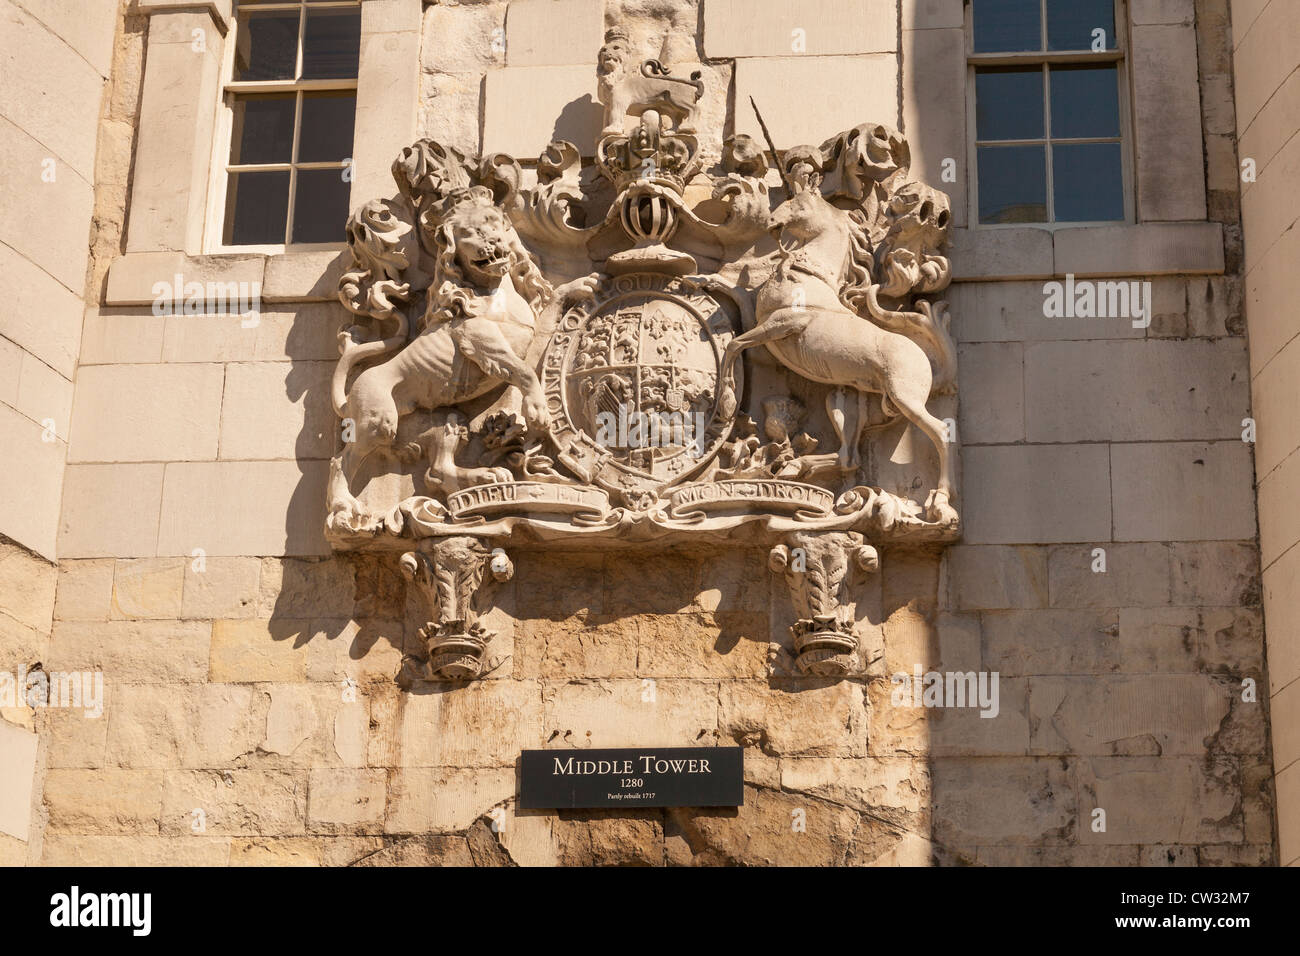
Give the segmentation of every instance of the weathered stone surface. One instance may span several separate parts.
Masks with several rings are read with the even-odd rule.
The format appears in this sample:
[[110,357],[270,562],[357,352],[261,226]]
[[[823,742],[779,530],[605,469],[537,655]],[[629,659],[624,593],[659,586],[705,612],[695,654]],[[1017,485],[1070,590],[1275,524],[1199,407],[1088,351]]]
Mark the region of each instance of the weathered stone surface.
[[106,683],[167,684],[205,681],[208,677],[209,643],[212,629],[207,622],[164,621],[58,622],[53,629],[48,665],[52,670],[72,671],[103,670]]
[[32,800],[38,748],[38,736],[29,730],[18,727],[4,720],[0,720],[0,766],[6,770],[0,785],[0,832],[24,841],[29,840],[29,829],[32,816]]
[[710,58],[756,57],[789,57],[792,53],[813,56],[833,56],[849,54],[891,52],[898,48],[894,5],[888,0],[867,0],[861,3],[845,4],[830,0],[805,0],[796,4],[783,0],[715,0],[704,5],[704,51]]
[[169,836],[187,836],[196,832],[195,827],[201,825],[199,832],[216,836],[283,835],[304,832],[308,786],[305,775],[291,772],[234,769],[224,770],[173,771],[166,774],[161,821],[161,834]]
[[308,782],[307,829],[312,832],[339,833],[379,833],[383,831],[388,775],[385,770],[346,769],[330,770],[318,769],[310,772]]
[[979,547],[957,546],[946,550],[943,567],[946,586],[939,592],[946,595],[944,607],[956,610],[973,610],[1044,607],[1049,603],[1048,549],[1032,547]]
[[0,538],[0,581],[6,591],[2,611],[26,627],[49,632],[54,615],[57,572],[55,565],[21,547]]
[[935,842],[948,850],[969,852],[974,847],[991,845],[1046,846],[1073,843],[1084,826],[1077,817],[1074,768],[1069,761],[1058,759],[1005,758],[944,758],[934,761],[931,767],[934,794],[933,813]]
[[[735,103],[748,105],[750,95],[756,99],[779,149],[785,149],[801,143],[824,141],[828,130],[848,129],[863,122],[872,121],[898,125],[897,70],[895,56],[886,54],[870,54],[826,59],[799,56],[746,58],[737,61],[735,72]],[[806,90],[822,86],[855,90],[855,96],[830,98],[816,111],[807,109]],[[762,133],[751,109],[740,108],[735,113],[735,131],[761,139]]]
[[[1096,548],[1088,545],[1059,546],[1051,549],[1048,556],[1048,572],[1050,600],[1053,607],[1123,607],[1162,606],[1171,603],[1171,550],[1165,544],[1115,544],[1103,542],[1098,544],[1104,554],[1096,555]],[[1102,567],[1103,558],[1105,571],[1093,569]]]
[[230,766],[241,756],[255,751],[264,731],[252,709],[254,690],[248,685],[210,683],[199,685],[135,685],[113,686],[108,714],[107,761],[112,765],[142,769],[196,768]]
[[164,781],[162,772],[102,768],[50,770],[43,781],[42,798],[49,815],[47,825],[50,831],[78,834],[158,833],[162,805]]
[[723,682],[718,699],[718,730],[720,735],[743,745],[755,744],[767,754],[839,757],[862,756],[866,754],[870,708],[860,683],[779,678],[763,688],[737,682]]
[[500,51],[505,54],[506,62],[510,67],[589,64],[593,54],[601,45],[603,37],[603,13],[601,0],[551,0],[544,2],[516,0],[509,4],[505,25],[504,45],[499,38],[495,46],[490,41],[485,48],[478,44],[478,50]]
[[1200,604],[1234,606],[1239,605],[1259,605],[1261,600],[1259,555],[1253,544],[1242,542],[1174,542],[1171,546],[1173,569],[1172,603],[1184,605]]
[[1112,610],[1044,610],[986,612],[981,615],[985,667],[998,672],[1004,677],[1049,674],[1112,673],[1120,668],[1119,612]]
[[393,771],[390,776],[384,832],[391,834],[414,833],[454,833],[466,830],[476,819],[509,799],[515,793],[515,774],[513,769],[443,769],[410,767]]
[[[1111,529],[1111,457],[1105,445],[1042,445],[973,447],[964,449],[963,458],[966,528],[964,540],[972,544],[1077,542],[1108,539]],[[1052,475],[1051,481],[1043,481],[1042,475]]]
[[111,617],[131,619],[175,619],[180,617],[185,564],[182,558],[143,558],[118,561],[114,571]]
[[826,801],[859,810],[893,825],[928,835],[930,792],[928,769],[920,762],[909,758],[860,758],[856,759],[795,758],[782,760],[779,788],[789,792],[808,794]]
[[536,681],[501,680],[472,683],[466,687],[449,684],[419,684],[410,695],[391,686],[375,693],[371,703],[368,765],[376,767],[512,767],[521,749],[535,749],[542,745],[542,693]]
[[214,621],[211,626],[211,649],[209,679],[215,681],[288,681],[305,679],[307,650],[293,638],[294,629],[292,623],[273,620],[236,619]]
[[547,747],[565,748],[655,746],[707,746],[715,744],[720,730],[718,682],[714,681],[644,680],[617,680],[561,683],[547,680],[542,685],[542,739]]
[[463,867],[473,865],[474,861],[465,838],[460,836],[427,835],[400,839],[386,843],[383,847],[354,861],[350,865],[364,867],[385,867],[408,866],[414,867],[443,866]]
[[560,865],[577,866],[662,866],[665,858],[665,825],[657,819],[642,819],[640,814],[614,810],[562,811],[552,824],[557,861]]
[[105,620],[109,618],[113,587],[115,562],[112,558],[100,559],[65,560],[59,563],[58,568],[55,616],[58,620]]
[[[1079,811],[1078,842],[1085,844],[1117,844],[1150,843],[1184,844],[1238,842],[1242,839],[1241,813],[1239,809],[1235,761],[1219,758],[1185,758],[1150,756],[1079,759],[1077,766],[1079,785]],[[1095,832],[1090,824],[1094,807],[1106,810],[1106,831]]]
[[1031,677],[1029,698],[1034,752],[1044,753],[1120,756],[1205,754],[1232,705],[1223,687],[1202,676],[1181,675],[1115,676],[1101,678]]
[[230,860],[231,841],[229,837],[198,836],[187,832],[184,836],[110,835],[75,835],[51,834],[44,840],[41,864],[48,866],[109,867],[141,866],[145,867],[224,866]]
[[1249,496],[1224,495],[1221,489],[1248,487],[1251,482],[1251,458],[1249,446],[1237,440],[1208,443],[1175,442],[1151,444],[1118,444],[1111,447],[1111,484],[1114,507],[1114,539],[1121,541],[1145,541],[1240,540],[1254,537],[1255,517]]
[[843,864],[860,824],[859,814],[848,808],[803,795],[746,787],[745,805],[734,810],[697,811],[673,809],[668,812],[664,836],[667,861],[674,865],[745,865],[822,866]]

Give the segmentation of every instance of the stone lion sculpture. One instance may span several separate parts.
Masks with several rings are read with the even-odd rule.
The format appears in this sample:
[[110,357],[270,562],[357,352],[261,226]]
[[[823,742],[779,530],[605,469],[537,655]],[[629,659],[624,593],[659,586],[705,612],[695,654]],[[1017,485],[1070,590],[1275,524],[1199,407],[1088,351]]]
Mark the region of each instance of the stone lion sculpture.
[[698,102],[703,94],[702,70],[693,71],[689,79],[671,76],[670,71],[657,60],[648,60],[638,63],[633,54],[629,34],[615,27],[606,33],[604,46],[599,51],[597,69],[597,95],[604,108],[604,134],[618,134],[623,132],[625,117],[652,109],[676,121],[678,133],[694,133]]
[[[428,449],[416,444],[394,449],[400,418],[419,409],[435,410],[477,398],[506,383],[521,393],[523,417],[530,430],[544,433],[549,422],[540,379],[524,358],[535,332],[538,313],[557,296],[566,299],[590,296],[595,280],[581,279],[552,290],[486,187],[474,186],[455,190],[421,217],[434,263],[422,327],[408,345],[405,318],[397,307],[375,314],[347,296],[374,282],[350,272],[341,283],[341,296],[352,311],[398,323],[393,333],[381,339],[366,336],[366,328],[355,324],[339,333],[341,358],[332,383],[331,399],[345,427],[345,449],[335,461],[331,482],[331,512],[334,521],[356,531],[371,521],[350,488],[366,460],[378,452],[391,452],[408,461],[426,453],[430,462],[426,483],[442,490],[445,476],[453,485],[500,480],[499,470],[481,469],[482,474],[440,473],[449,458],[441,442],[428,440],[439,431],[425,432]],[[353,243],[359,264],[372,245],[383,251],[383,264],[391,274],[392,252],[385,243]],[[347,381],[359,361],[400,347],[389,359],[361,370],[348,387]],[[350,235],[371,236],[357,219],[374,212],[364,206],[349,225]],[[391,277],[388,292],[396,295]]]

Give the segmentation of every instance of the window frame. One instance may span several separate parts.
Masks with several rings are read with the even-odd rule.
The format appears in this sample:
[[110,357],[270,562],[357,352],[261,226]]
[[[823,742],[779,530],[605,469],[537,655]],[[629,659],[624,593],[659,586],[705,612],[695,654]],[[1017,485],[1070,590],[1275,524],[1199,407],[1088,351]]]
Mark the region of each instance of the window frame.
[[[300,79],[249,81],[232,80],[239,26],[239,6],[237,2],[231,14],[231,25],[224,44],[212,159],[209,165],[208,203],[204,234],[204,253],[209,254],[275,254],[339,250],[347,246],[346,237],[330,243],[291,243],[298,170],[346,169],[355,156],[357,127],[354,121],[354,137],[348,156],[342,161],[294,163],[298,152],[304,92],[352,91],[356,95],[360,70],[360,56],[358,62],[358,77],[306,80]],[[229,173],[254,170],[289,171],[290,180],[284,242],[254,245],[226,245],[224,234]],[[234,99],[237,94],[295,93],[295,104],[291,162],[259,164],[230,164],[230,152],[234,121]],[[301,10],[305,7],[320,9],[354,9],[361,13],[363,0],[310,0],[270,0],[250,5],[248,11],[272,11]],[[294,77],[301,75],[306,16],[300,13]]]
[[[973,4],[968,0],[964,5],[965,54],[967,63],[966,106],[967,119],[968,219],[971,228],[986,229],[1031,228],[1050,230],[1107,226],[1132,225],[1136,223],[1136,202],[1132,91],[1129,73],[1129,30],[1127,0],[1113,0],[1115,31],[1115,49],[1099,52],[1047,51],[1047,0],[1040,0],[1040,25],[1043,49],[1034,51],[979,53],[974,52]],[[1055,208],[1051,126],[1051,97],[1049,65],[1115,64],[1118,80],[1119,143],[1120,147],[1124,216],[1123,220],[1055,221]],[[1025,140],[1026,145],[1044,143],[1045,151],[1048,220],[1039,222],[987,223],[980,222],[976,76],[977,68],[997,66],[1039,67],[1043,70],[1044,112],[1044,136],[1042,140]],[[1114,137],[1099,138],[1068,138],[1058,142],[1110,142]],[[1005,141],[1009,146],[1017,141]]]

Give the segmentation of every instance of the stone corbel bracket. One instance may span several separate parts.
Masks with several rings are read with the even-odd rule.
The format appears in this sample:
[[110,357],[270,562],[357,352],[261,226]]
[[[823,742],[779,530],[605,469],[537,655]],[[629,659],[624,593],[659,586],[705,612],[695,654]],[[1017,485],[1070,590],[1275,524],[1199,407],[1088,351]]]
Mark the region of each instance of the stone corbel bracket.
[[430,680],[473,680],[481,675],[484,664],[484,650],[494,634],[480,623],[496,584],[510,579],[514,573],[514,564],[501,548],[491,550],[479,539],[468,535],[423,539],[416,550],[401,555],[400,564],[403,575],[421,591],[429,603],[432,619],[419,630],[427,651],[424,678]]
[[783,573],[798,617],[790,629],[794,642],[797,666],[802,673],[822,677],[842,677],[854,672],[858,643],[854,630],[855,603],[852,597],[853,572],[876,573],[880,568],[878,551],[856,532],[801,532],[790,533],[769,551],[769,568],[774,572]]

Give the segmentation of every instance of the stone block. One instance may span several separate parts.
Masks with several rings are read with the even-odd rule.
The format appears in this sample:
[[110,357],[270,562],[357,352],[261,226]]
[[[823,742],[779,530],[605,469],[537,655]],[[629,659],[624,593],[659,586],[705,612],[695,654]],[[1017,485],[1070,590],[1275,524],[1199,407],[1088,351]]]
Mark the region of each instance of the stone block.
[[505,24],[505,44],[506,64],[511,67],[570,65],[590,66],[603,42],[603,4],[598,0],[516,0],[508,5]]
[[593,149],[603,124],[603,110],[596,98],[596,78],[589,61],[590,52],[584,52],[584,65],[562,66],[511,67],[488,72],[484,89],[483,153],[505,152],[517,158],[529,159],[538,156],[553,140],[567,140],[585,151]]
[[[1294,48],[1291,42],[1300,30],[1300,11],[1293,3],[1261,3],[1256,0],[1253,4],[1233,3],[1233,35],[1235,48],[1236,100],[1240,129],[1248,128],[1264,106],[1294,70]],[[1252,10],[1238,9],[1253,5]]]
[[[1048,318],[1045,314],[1046,300],[1045,283],[1038,281],[998,281],[994,282],[960,282],[950,287],[946,294],[950,306],[953,333],[960,343],[989,342],[1029,342],[1049,340],[1121,339],[1141,339],[1145,330],[1133,328],[1130,318],[1086,319]],[[966,394],[966,370],[964,365],[959,374],[961,393]],[[1161,305],[1159,282],[1153,284],[1153,294]],[[991,235],[1000,235],[1008,230],[984,230]]]
[[[1058,230],[1053,234],[1055,271],[1057,275],[1073,274],[1079,277],[1186,274],[1221,274],[1224,270],[1223,227],[1218,223],[1196,222],[1154,222],[1145,224],[1085,227]],[[1197,168],[1200,169],[1200,148],[1198,140]]]
[[481,816],[512,798],[515,793],[515,771],[511,768],[477,769],[416,768],[412,767],[393,771],[390,778],[384,832],[390,834],[454,833],[466,830]]
[[[0,60],[6,63],[7,81],[0,93],[0,114],[47,148],[48,154],[68,164],[85,182],[93,181],[96,139],[105,71],[99,70],[30,14],[15,4],[6,4],[0,14],[5,25],[0,30]],[[39,165],[31,171],[33,193],[40,192],[43,187]],[[102,15],[93,14],[81,22],[102,24]],[[106,34],[111,44],[112,26],[111,19]]]
[[1200,612],[1194,608],[1119,608],[1118,638],[1120,669],[1127,673],[1189,673],[1199,671],[1201,660],[1197,653],[1203,643],[1203,634],[1200,625]]
[[110,617],[120,619],[174,619],[180,616],[185,563],[182,558],[140,558],[120,560],[115,566],[111,613]]
[[1142,64],[1142,69],[1131,71],[1136,133],[1136,175],[1141,186],[1138,197],[1139,219],[1148,222],[1204,219],[1206,213],[1201,119],[1196,51],[1196,31],[1190,22],[1140,25],[1136,23],[1129,33],[1133,62]]
[[630,678],[636,676],[640,620],[638,616],[607,617],[580,615],[558,621],[539,619],[521,621],[515,642],[514,673],[515,679],[556,678]]
[[47,271],[6,245],[0,245],[0,269],[10,280],[10,296],[6,308],[0,318],[0,333],[22,349],[40,359],[66,378],[70,378],[77,362],[84,308],[80,296],[80,285],[68,288]]
[[[1080,818],[1079,841],[1085,844],[1187,844],[1241,842],[1242,836],[1241,816],[1234,811],[1240,798],[1234,761],[1223,758],[1203,759],[1141,756],[1137,757],[1100,757],[1078,761]],[[1095,833],[1089,824],[1094,807],[1106,810],[1106,831]]]
[[0,832],[24,841],[29,839],[29,825],[32,815],[32,798],[38,746],[37,734],[0,720],[0,807]]
[[232,769],[223,770],[170,771],[165,776],[160,830],[164,836],[187,836],[193,834],[196,822],[202,822],[203,833],[215,836],[251,836],[301,834],[305,829],[308,784],[304,773],[272,770]]
[[1102,677],[1035,677],[1030,679],[1030,718],[1034,731],[1031,744],[1035,753],[1113,756],[1172,755],[1204,756],[1232,704],[1223,687],[1204,675],[1148,675],[1137,677],[1115,675]]
[[59,521],[59,552],[63,558],[149,556],[156,553],[158,527],[157,516],[162,494],[164,467],[162,463],[140,464],[103,464],[73,465],[68,467],[63,487],[63,505]]
[[1195,20],[1195,5],[1193,0],[1133,0],[1130,17],[1134,25],[1161,25],[1165,24],[1192,25]]
[[228,766],[242,755],[254,752],[262,737],[263,727],[252,710],[254,691],[249,685],[223,684],[139,684],[118,686],[111,681],[106,758],[110,765],[148,769],[198,768]]
[[717,724],[720,737],[744,745],[757,744],[767,753],[775,755],[843,757],[860,757],[867,753],[869,707],[861,686],[855,683],[841,682],[831,684],[807,679],[774,679],[767,687],[738,682],[723,682],[718,700]]
[[939,593],[946,596],[944,608],[967,611],[1010,608],[1028,608],[1047,607],[1049,602],[1047,550],[1033,547],[975,546],[958,545],[946,549],[944,561],[944,582]]
[[26,11],[46,26],[53,35],[59,38],[95,69],[103,77],[109,76],[112,64],[112,53],[117,10],[110,6],[90,6],[66,2],[66,0],[24,0],[23,6]]
[[1253,481],[1249,446],[1237,440],[1209,443],[1172,442],[1152,444],[1118,444],[1111,447],[1112,496],[1114,504],[1114,538],[1119,541],[1245,540],[1255,535],[1255,512],[1250,491]]
[[42,865],[58,867],[117,867],[226,866],[230,856],[230,838],[196,836],[188,832],[185,836],[171,837],[128,835],[76,835],[52,834],[43,841]]
[[1300,456],[1293,453],[1259,480],[1257,492],[1260,518],[1260,556],[1264,567],[1269,565],[1300,539],[1300,517],[1293,506],[1300,486]]
[[26,627],[48,632],[54,615],[56,585],[58,574],[55,565],[21,547],[0,538],[0,586],[4,593],[0,609]]
[[1027,440],[1038,443],[1240,438],[1241,420],[1250,404],[1245,344],[1238,339],[1215,342],[1146,340],[1127,342],[1056,342],[1025,346],[1024,393]]
[[67,441],[72,405],[73,388],[71,381],[31,354],[22,353],[15,397],[14,407],[33,421],[43,425],[47,422],[52,422],[52,433],[60,440]]
[[1262,478],[1266,477],[1300,446],[1300,423],[1292,412],[1300,395],[1300,340],[1294,338],[1260,371],[1253,384],[1254,405],[1253,416],[1257,421],[1257,442],[1255,448],[1255,472]]
[[[1254,117],[1242,116],[1239,145],[1240,157],[1254,159],[1257,173],[1265,169],[1289,141],[1291,132],[1300,120],[1300,79],[1293,72],[1272,94]],[[1243,193],[1254,189],[1256,184],[1242,184]],[[1238,69],[1244,73],[1249,71],[1246,64],[1238,62]],[[1230,134],[1236,132],[1235,126],[1225,130],[1211,131]],[[1229,89],[1227,109],[1232,110],[1231,91]],[[1260,65],[1269,70],[1270,65]]]
[[209,283],[225,285],[235,283],[236,287],[249,290],[262,289],[267,256],[228,254],[204,256],[188,256],[178,251],[133,251],[115,258],[109,268],[104,304],[111,306],[151,306],[158,300],[168,301],[178,287],[177,275],[181,286],[199,282],[206,289]]
[[0,526],[7,536],[52,561],[55,557],[66,446],[54,433],[4,405],[0,405],[0,444],[7,452],[5,479],[0,485]]
[[[418,127],[428,136],[440,142],[459,148],[469,156],[479,152],[481,137],[480,121],[485,90],[485,79],[478,71],[452,73],[427,73],[423,76]],[[576,124],[580,130],[598,129],[600,113],[594,110],[594,91],[589,103],[580,92],[575,94],[583,111],[591,110],[591,119]],[[509,116],[503,116],[499,121],[505,140],[509,141]],[[548,133],[541,131],[529,137],[528,143],[547,137]],[[503,89],[503,95],[509,95],[510,89]]]
[[1073,843],[1079,830],[1073,768],[1067,760],[1020,758],[947,758],[936,759],[932,764],[934,840],[952,850],[988,845],[1051,846]]
[[958,441],[963,444],[1012,443],[1023,441],[1025,437],[1025,420],[1024,345],[1012,342],[991,342],[978,344],[963,344],[959,348],[960,415],[958,425]]
[[1270,684],[1275,687],[1283,687],[1300,677],[1300,643],[1294,636],[1300,626],[1300,608],[1291,597],[1300,592],[1300,548],[1292,548],[1262,572],[1263,601],[1269,615],[1267,635],[1267,653]]
[[1096,571],[1103,556],[1094,556],[1094,548],[1084,545],[1051,548],[1048,559],[1049,586],[1052,606],[1066,608],[1093,607],[1111,608],[1120,607],[1161,606],[1171,603],[1172,556],[1169,547],[1163,544],[1107,544],[1103,545],[1105,571]]
[[[493,39],[508,39],[509,35],[506,19],[510,6],[500,3],[460,4],[455,7],[442,4],[428,7],[424,12],[423,39],[421,46],[421,66],[425,73],[451,74],[456,73],[481,73],[507,64],[505,43],[497,42],[494,48]],[[592,63],[602,39],[598,32],[594,46],[584,52],[587,58],[583,63]]]
[[[349,206],[354,208],[374,197],[391,195],[394,187],[390,166],[402,149],[417,138],[416,120],[421,81],[419,15],[422,5],[403,0],[403,7],[414,12],[414,27],[392,32],[372,32],[363,27],[360,52],[353,146],[353,174]],[[363,21],[375,3],[363,5]],[[392,20],[393,26],[403,21]]]
[[512,767],[521,749],[536,749],[542,745],[541,693],[535,681],[481,681],[450,693],[447,685],[423,685],[413,694],[400,693],[395,686],[377,689],[371,701],[369,765],[375,767]]
[[964,8],[963,0],[902,0],[902,25],[904,30],[935,29],[964,29]]
[[711,58],[788,57],[794,54],[812,56],[837,56],[866,53],[894,52],[898,47],[896,8],[890,0],[870,0],[849,4],[828,0],[710,0],[704,7],[703,39],[705,55]]
[[307,650],[291,638],[292,623],[273,620],[236,619],[213,621],[209,680],[239,682],[264,681],[305,681]]
[[124,314],[115,310],[86,309],[81,355],[79,360],[82,365],[153,364],[161,362],[166,318],[149,314]]
[[923,828],[928,818],[930,806],[930,785],[928,768],[920,761],[905,757],[844,759],[810,757],[785,759],[781,762],[779,788],[794,793],[804,793],[867,813],[896,825],[913,829]]
[[183,591],[180,616],[184,618],[239,618],[256,616],[261,562],[255,557],[204,557],[184,561]]
[[140,621],[99,622],[77,621],[55,622],[48,665],[51,670],[81,671],[103,670],[105,684],[138,683],[165,684],[205,680],[207,676],[211,628],[206,622]]
[[562,748],[653,746],[707,746],[715,743],[718,729],[718,684],[714,681],[689,681],[644,679],[562,683],[549,681],[542,684],[542,739],[546,746]]
[[43,782],[42,797],[48,816],[48,831],[76,834],[157,834],[162,807],[163,777],[159,771],[102,768],[98,769],[52,769],[47,772]]
[[1232,335],[1241,335],[1244,329],[1243,282],[1236,276],[1190,278],[1188,285],[1188,326],[1190,335],[1216,338]]
[[90,620],[101,621],[109,618],[112,595],[115,563],[112,558],[100,559],[70,559],[62,561],[58,565],[57,588],[54,615],[57,620]]
[[[897,60],[893,54],[872,54],[830,58],[793,56],[739,59],[735,71],[735,132],[762,139],[762,132],[748,102],[751,96],[755,98],[779,150],[803,144],[819,144],[841,132],[865,123],[899,124]],[[817,110],[807,109],[810,90],[853,90],[853,95],[825,97]]]
[[1106,445],[991,446],[966,448],[963,453],[963,494],[966,525],[964,539],[972,544],[1043,543],[1107,540],[1111,534],[1110,456]]
[[949,255],[955,280],[1010,280],[1051,277],[1054,272],[1053,233],[1046,229],[1030,227],[1000,229],[971,229],[955,228],[950,231]]
[[[1036,610],[984,612],[981,616],[984,653],[983,664],[987,670],[1000,673],[1003,684],[1010,677],[1061,674],[1103,674],[1118,671],[1120,664],[1119,612],[1112,610],[1081,610],[1035,609]],[[980,718],[990,722],[998,718]]]
[[132,365],[87,367],[79,371],[69,454],[70,462],[179,461],[212,459],[216,456],[223,376],[221,365]]
[[1259,551],[1252,542],[1174,542],[1171,546],[1173,561],[1172,603],[1178,605],[1258,606],[1261,600]]
[[762,678],[768,675],[768,619],[761,611],[735,611],[712,614],[643,615],[638,622],[638,649],[636,657],[636,674],[654,679],[671,678]]
[[[89,230],[94,201],[93,190],[88,182],[71,167],[51,156],[49,148],[7,119],[0,118],[0,160],[8,170],[25,170],[30,178],[26,188],[8,188],[0,198],[0,241],[53,277],[73,294],[80,295],[85,285],[89,243]],[[54,182],[42,182],[41,175],[46,159],[56,159]],[[42,223],[42,229],[31,228],[34,222]],[[62,110],[52,110],[55,115],[63,115]]]
[[355,834],[383,832],[388,778],[387,770],[359,769],[316,769],[309,773],[308,784],[307,827],[310,832]]
[[[987,706],[981,705],[978,699],[967,701],[967,706],[944,706],[925,708],[930,752],[935,756],[987,756],[1022,755],[1030,752],[1031,724],[1028,699],[1028,682],[1022,678],[998,676],[995,698],[990,676],[985,680],[988,691]],[[909,704],[896,709],[915,713],[919,709]]]
[[351,264],[350,252],[321,251],[288,253],[267,257],[261,298],[267,302],[304,302],[337,301],[338,280]]
[[[946,192],[951,200],[952,226],[966,226],[968,202],[965,185],[968,179],[964,172],[967,158],[966,129],[966,34],[959,26],[952,29],[904,30],[902,34],[902,103],[904,127],[907,131],[912,163],[911,176]],[[892,34],[894,26],[885,18],[875,21]],[[952,163],[956,165],[951,176],[945,175]]]
[[416,32],[420,31],[423,8],[422,0],[369,0],[363,4],[362,14],[363,34],[369,34],[395,32]]
[[[1292,268],[1300,253],[1300,230],[1289,230],[1263,252],[1250,247],[1247,254],[1250,270],[1245,280],[1245,308],[1250,339],[1251,377],[1256,378],[1300,330],[1291,309],[1291,304],[1300,300],[1300,271]],[[1257,389],[1255,402],[1258,406],[1260,395]]]
[[337,419],[330,401],[330,384],[335,362],[258,362],[229,364],[226,368],[226,386],[221,410],[220,457],[224,459],[326,459],[332,455],[337,441]]
[[169,464],[163,489],[157,553],[189,555],[194,548],[203,548],[207,556],[327,554],[329,550],[323,538],[327,462],[301,462],[290,461],[201,462]]

